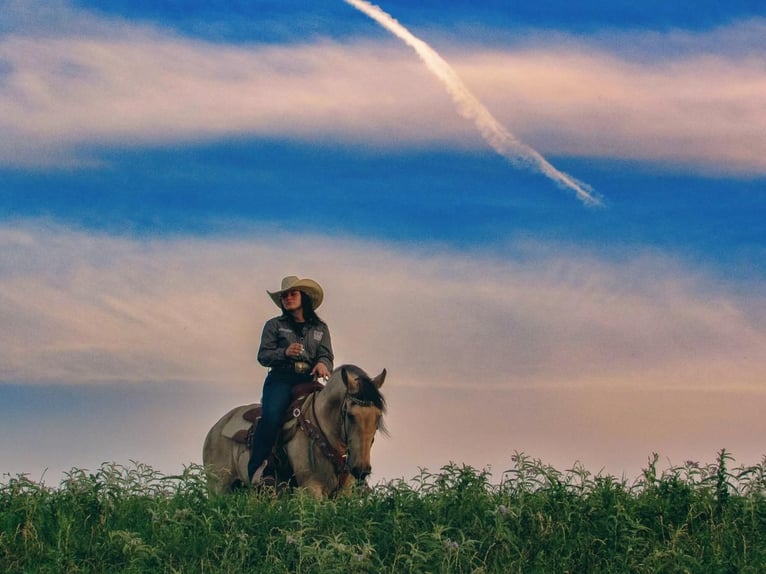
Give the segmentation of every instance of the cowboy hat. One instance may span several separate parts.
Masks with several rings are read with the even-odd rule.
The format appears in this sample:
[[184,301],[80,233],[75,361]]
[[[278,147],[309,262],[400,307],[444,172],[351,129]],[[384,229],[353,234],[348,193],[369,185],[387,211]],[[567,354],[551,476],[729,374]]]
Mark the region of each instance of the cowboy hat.
[[321,304],[323,300],[323,289],[318,283],[310,279],[300,279],[295,276],[288,276],[282,279],[281,288],[274,292],[266,291],[270,296],[277,306],[281,307],[281,296],[285,291],[298,290],[306,294],[311,300],[313,309],[317,309]]

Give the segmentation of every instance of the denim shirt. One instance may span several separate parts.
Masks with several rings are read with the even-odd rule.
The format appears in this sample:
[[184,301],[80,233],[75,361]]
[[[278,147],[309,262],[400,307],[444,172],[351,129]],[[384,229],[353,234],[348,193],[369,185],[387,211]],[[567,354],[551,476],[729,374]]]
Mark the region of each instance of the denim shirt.
[[325,323],[319,322],[315,324],[305,323],[296,323],[287,317],[281,316],[268,320],[264,326],[257,358],[260,364],[271,369],[289,368],[294,360],[285,355],[286,348],[293,343],[303,343],[306,357],[301,359],[309,363],[313,367],[319,362],[324,363],[328,370],[332,372],[334,357],[329,330]]

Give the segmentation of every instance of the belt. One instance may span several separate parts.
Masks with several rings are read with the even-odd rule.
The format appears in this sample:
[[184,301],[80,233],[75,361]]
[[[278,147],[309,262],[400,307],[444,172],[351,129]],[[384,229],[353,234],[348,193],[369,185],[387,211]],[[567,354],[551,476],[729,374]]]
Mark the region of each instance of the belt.
[[293,373],[301,375],[306,375],[310,373],[311,367],[309,363],[301,361],[296,361],[288,364],[271,369],[280,372],[286,372]]

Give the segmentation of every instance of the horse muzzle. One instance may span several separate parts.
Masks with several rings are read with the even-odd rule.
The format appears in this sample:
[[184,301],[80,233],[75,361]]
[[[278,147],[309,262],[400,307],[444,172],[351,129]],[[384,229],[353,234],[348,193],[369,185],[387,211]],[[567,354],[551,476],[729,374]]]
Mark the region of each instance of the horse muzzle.
[[358,480],[364,480],[370,475],[371,471],[371,467],[372,466],[368,465],[363,467],[355,467],[351,469],[351,475]]

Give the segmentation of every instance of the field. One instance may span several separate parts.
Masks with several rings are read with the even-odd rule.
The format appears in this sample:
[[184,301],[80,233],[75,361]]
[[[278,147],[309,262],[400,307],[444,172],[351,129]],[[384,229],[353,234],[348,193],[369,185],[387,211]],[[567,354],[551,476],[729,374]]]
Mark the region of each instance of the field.
[[373,572],[624,573],[629,572],[766,573],[766,460],[759,466],[733,468],[732,458],[723,450],[713,464],[692,463],[658,471],[656,455],[635,483],[595,474],[579,467],[562,472],[518,453],[498,484],[492,484],[486,472],[452,464],[433,474],[426,471],[409,481],[394,481],[330,501],[315,501],[300,493],[279,494],[244,492],[224,497],[208,497],[201,467],[189,466],[182,476],[167,477],[137,462],[128,467],[108,463],[95,472],[72,470],[56,489],[34,482],[23,476],[5,477],[0,485],[0,573],[132,572],[282,572],[319,573]]

